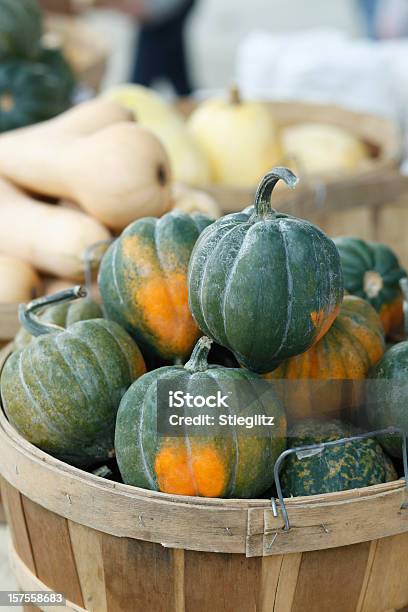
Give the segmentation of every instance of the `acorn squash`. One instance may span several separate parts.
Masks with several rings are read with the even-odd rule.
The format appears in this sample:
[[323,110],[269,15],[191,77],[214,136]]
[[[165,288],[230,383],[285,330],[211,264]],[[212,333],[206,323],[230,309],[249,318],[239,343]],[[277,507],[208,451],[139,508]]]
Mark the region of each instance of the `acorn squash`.
[[343,296],[343,284],[339,256],[335,245],[320,229],[308,222],[273,210],[270,202],[272,190],[280,178],[293,188],[298,180],[289,169],[276,168],[261,180],[255,199],[255,209],[225,216],[206,229],[197,241],[191,257],[188,276],[190,308],[200,329],[218,343],[232,351],[243,366],[261,373],[271,371],[286,359],[306,351],[328,331],[338,313]]
[[49,119],[66,110],[71,104],[70,96],[67,96],[67,89],[65,78],[61,79],[54,67],[41,63],[30,63],[22,61],[11,60],[0,64],[0,132],[11,130]]
[[[404,341],[393,346],[386,352],[384,356],[370,372],[371,383],[368,387],[368,398],[366,404],[366,413],[371,427],[376,430],[391,427],[396,427],[408,432],[408,342]],[[402,442],[400,436],[382,436],[378,439],[388,453],[396,457],[402,457]]]
[[149,354],[169,361],[187,358],[201,333],[193,319],[188,306],[187,271],[191,253],[195,243],[202,230],[214,221],[208,217],[198,214],[188,215],[178,211],[173,211],[160,218],[146,217],[131,224],[111,246],[102,259],[99,274],[99,287],[107,316],[121,324]]
[[76,79],[73,71],[60,48],[43,48],[38,58],[38,62],[48,66],[59,80],[59,96],[61,100],[66,100],[71,102],[73,97],[76,84]]
[[85,297],[82,288],[78,287],[47,298],[42,298],[20,308],[20,320],[27,330],[37,337],[26,347],[11,354],[4,366],[1,376],[1,390],[3,405],[10,422],[28,441],[55,456],[78,466],[90,465],[113,456],[114,429],[117,410],[122,396],[134,380],[145,372],[144,360],[137,346],[126,332],[115,322],[99,319],[78,322],[70,326],[68,330],[41,321],[33,314],[49,305],[78,297]]
[[43,23],[42,12],[36,0],[0,0],[0,63],[10,58],[33,59],[38,55],[43,31]]
[[[281,405],[267,383],[262,386],[263,393],[256,394],[257,385],[262,385],[262,379],[255,374],[241,368],[234,369],[208,365],[207,358],[211,342],[204,336],[198,342],[188,363],[184,366],[169,366],[149,372],[133,384],[123,398],[118,411],[115,438],[116,457],[123,480],[127,484],[172,494],[211,497],[251,497],[261,494],[273,484],[273,466],[278,456],[285,449],[286,419]],[[187,390],[193,397],[219,391],[224,394],[227,389],[237,389],[227,411],[232,416],[240,414],[240,397],[243,387],[251,387],[251,412],[274,417],[274,425],[269,436],[244,433],[244,428],[231,424],[223,435],[207,431],[205,435],[190,435],[188,431],[182,437],[158,435],[158,389],[164,381],[170,389]],[[184,408],[184,416],[191,416],[197,414],[197,408]]]
[[341,410],[354,411],[363,400],[362,394],[364,390],[358,383],[354,385],[350,382],[366,379],[369,371],[383,356],[385,349],[384,333],[381,321],[374,308],[366,301],[355,296],[346,295],[344,299],[340,312],[330,329],[316,344],[303,354],[291,358],[264,377],[271,380],[288,380],[288,385],[277,386],[285,393],[285,405],[288,417],[293,420],[310,417],[339,417]]
[[[398,479],[396,471],[390,459],[386,456],[378,442],[372,437],[326,448],[317,454],[312,451],[305,456],[301,457],[296,453],[289,455],[282,465],[281,472],[281,481],[284,497],[314,495],[365,487]],[[307,445],[312,445],[352,436],[359,433],[353,428],[338,421],[321,421],[310,419],[298,423],[290,430],[288,436],[290,448]]]
[[337,237],[334,241],[339,252],[343,271],[345,289],[350,293],[368,300],[378,312],[382,321],[387,335],[399,328],[403,321],[403,297],[399,281],[407,275],[391,248],[383,244],[364,240],[353,237]]

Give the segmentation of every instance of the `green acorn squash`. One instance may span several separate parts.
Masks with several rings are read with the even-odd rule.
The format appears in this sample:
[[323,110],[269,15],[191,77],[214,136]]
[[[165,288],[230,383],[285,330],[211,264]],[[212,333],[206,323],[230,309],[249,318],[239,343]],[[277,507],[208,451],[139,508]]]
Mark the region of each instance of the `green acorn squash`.
[[[378,442],[373,437],[323,449],[321,453],[310,454],[301,458],[295,453],[288,456],[281,467],[281,478],[282,490],[285,497],[314,495],[365,487],[398,479],[397,474],[391,460],[386,456]],[[307,445],[312,445],[352,436],[356,434],[355,429],[338,421],[322,421],[310,419],[295,424],[288,434],[289,448]]]
[[66,100],[71,101],[73,97],[76,81],[73,70],[65,58],[64,54],[60,48],[43,48],[41,51],[37,61],[40,63],[45,65],[52,70],[59,81],[59,98],[64,101]]
[[348,237],[339,237],[334,240],[340,255],[344,279],[345,289],[350,293],[368,300],[377,311],[383,323],[387,335],[398,328],[403,323],[403,298],[399,283],[400,279],[406,277],[406,272],[401,266],[394,252],[384,244],[362,240],[358,238]]
[[[368,419],[373,429],[382,429],[390,427],[396,427],[408,432],[408,340],[397,344],[390,348],[371,371],[369,376],[373,383],[367,386],[368,392],[366,411]],[[402,458],[402,442],[400,436],[380,436],[379,441],[390,455]]]
[[350,416],[350,409],[355,415],[363,400],[364,384],[350,385],[351,381],[363,380],[367,377],[369,370],[383,357],[385,350],[384,330],[379,315],[367,301],[356,296],[347,295],[344,299],[339,314],[327,334],[307,351],[286,361],[271,373],[264,375],[266,379],[291,381],[286,385],[282,385],[281,389],[284,393],[286,410],[289,420],[299,420],[309,417],[326,418],[329,414],[331,418],[338,418],[344,408]]
[[169,361],[188,357],[198,338],[201,334],[191,315],[188,305],[187,271],[191,253],[195,243],[202,230],[214,221],[208,217],[200,214],[189,215],[178,211],[172,211],[159,219],[151,217],[140,219],[128,226],[117,240],[113,243],[104,256],[100,268],[98,282],[106,313],[109,318],[117,321],[132,335],[144,350],[149,354]]
[[43,32],[43,21],[42,12],[36,0],[0,0],[0,63],[10,58],[32,59],[36,57],[40,50],[40,45]]
[[[75,323],[85,320],[103,318],[103,314],[101,306],[86,298],[70,303],[63,303],[52,306],[46,309],[39,317],[42,322],[56,325],[62,328],[67,328]],[[14,348],[17,350],[21,349],[28,345],[34,338],[26,328],[22,327],[17,333],[14,342]]]
[[79,297],[85,297],[81,287],[31,302],[27,307],[20,307],[20,320],[29,332],[37,337],[26,347],[11,354],[4,366],[1,376],[1,392],[4,409],[11,423],[28,441],[55,456],[79,466],[89,465],[109,458],[113,453],[114,429],[117,410],[122,396],[133,381],[145,371],[144,360],[137,346],[126,332],[115,322],[98,319],[78,322],[70,326],[68,330],[41,321],[33,314],[48,305]]
[[71,104],[71,98],[67,94],[66,77],[61,78],[55,67],[42,63],[32,63],[11,60],[0,65],[0,133],[49,119],[68,109]]
[[[147,373],[132,385],[123,398],[118,411],[115,438],[115,449],[120,472],[125,483],[132,485],[173,494],[212,497],[251,497],[262,493],[273,484],[273,466],[278,456],[285,449],[286,419],[282,407],[268,384],[255,374],[241,368],[229,368],[208,365],[207,356],[212,341],[203,336],[198,342],[188,363],[184,366],[169,366]],[[240,414],[239,398],[244,387],[249,387],[251,394],[251,413],[275,416],[275,424],[269,436],[244,433],[242,428],[232,425],[224,435],[206,430],[205,435],[191,435],[186,431],[181,437],[158,435],[158,386],[163,383],[175,390],[186,390],[194,396],[216,392],[229,393],[225,390],[238,386],[227,412],[232,415]],[[197,408],[185,408],[184,416],[197,415]],[[257,393],[258,385],[262,385],[262,393]]]
[[343,296],[343,284],[339,257],[335,244],[319,229],[309,222],[272,210],[270,199],[274,187],[280,178],[293,188],[297,182],[295,175],[287,168],[276,168],[261,180],[255,199],[255,208],[223,217],[204,231],[198,240],[191,256],[188,279],[190,308],[200,329],[218,343],[231,350],[242,365],[261,373],[271,371],[287,358],[304,352],[326,333],[337,316]]

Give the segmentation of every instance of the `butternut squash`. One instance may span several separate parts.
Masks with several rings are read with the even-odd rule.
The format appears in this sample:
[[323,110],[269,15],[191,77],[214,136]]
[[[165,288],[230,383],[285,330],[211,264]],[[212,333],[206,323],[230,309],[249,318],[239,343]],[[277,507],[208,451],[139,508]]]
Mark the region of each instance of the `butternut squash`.
[[87,101],[78,105],[50,120],[25,128],[20,129],[19,134],[28,131],[31,133],[38,130],[39,134],[43,134],[47,130],[50,134],[61,133],[69,133],[73,135],[84,135],[91,134],[112,124],[129,121],[133,121],[133,113],[116,102],[105,99]]
[[200,187],[212,183],[212,178],[209,163],[206,155],[189,131],[183,117],[169,104],[154,91],[143,86],[131,84],[124,84],[116,87],[106,92],[107,98],[115,101],[132,111],[137,122],[152,131],[161,141],[169,155],[175,180],[190,185]]
[[[150,132],[132,122],[116,121],[117,104],[107,101],[101,101],[83,109],[69,112],[55,120],[0,136],[0,174],[23,188],[46,195],[72,200],[97,219],[112,229],[119,231],[137,218],[147,216],[160,216],[171,208],[170,186],[171,172],[168,157],[159,140]],[[107,121],[105,112],[109,107],[108,124],[114,115],[114,123],[99,127]],[[90,109],[96,113],[92,121]]]
[[28,301],[41,294],[41,281],[38,275],[30,264],[20,259],[4,255],[0,255],[0,304],[15,304]]
[[87,247],[100,240],[105,240],[109,238],[109,231],[96,220],[82,212],[41,203],[31,198],[0,178],[0,253],[20,258],[29,263],[39,270],[57,276],[73,279],[81,279],[83,275],[82,254]]

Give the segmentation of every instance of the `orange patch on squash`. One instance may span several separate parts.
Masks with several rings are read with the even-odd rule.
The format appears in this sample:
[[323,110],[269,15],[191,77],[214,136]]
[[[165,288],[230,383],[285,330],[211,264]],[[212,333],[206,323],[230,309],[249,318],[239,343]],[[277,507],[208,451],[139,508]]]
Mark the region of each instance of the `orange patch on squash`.
[[314,326],[318,331],[318,333],[314,341],[314,343],[318,342],[327,332],[330,328],[337,316],[340,310],[340,305],[338,305],[333,311],[326,314],[324,310],[314,311],[310,314],[310,317]]
[[384,304],[381,308],[379,313],[386,335],[390,334],[392,331],[396,331],[403,323],[403,300],[402,296],[398,296],[394,301],[389,304]]
[[219,497],[226,487],[226,476],[225,469],[222,459],[216,449],[209,445],[192,445],[190,456],[184,442],[177,444],[163,446],[157,455],[155,461],[155,470],[160,491],[172,494],[211,497]]
[[[159,348],[163,354],[176,357],[183,357],[189,355],[196,341],[201,334],[191,315],[188,304],[187,269],[164,273],[160,266],[155,249],[147,241],[143,241],[135,236],[123,238],[123,252],[126,257],[137,262],[139,274],[135,275],[135,278],[129,278],[130,290],[135,303],[142,314],[146,331],[154,337]],[[134,320],[134,325],[140,325],[140,321]]]
[[174,273],[170,276],[155,276],[145,280],[141,286],[135,290],[135,299],[144,314],[146,326],[157,339],[158,344],[162,346],[163,351],[179,356],[183,356],[190,353],[192,346],[198,338],[200,333],[193,319],[188,306],[188,292],[186,276],[182,273]]

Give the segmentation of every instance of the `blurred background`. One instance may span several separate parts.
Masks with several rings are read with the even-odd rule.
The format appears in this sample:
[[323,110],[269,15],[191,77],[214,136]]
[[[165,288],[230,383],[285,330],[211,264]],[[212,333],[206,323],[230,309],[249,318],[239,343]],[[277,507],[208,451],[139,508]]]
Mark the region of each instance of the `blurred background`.
[[[193,81],[198,88],[222,88],[235,74],[237,52],[246,36],[253,32],[266,31],[274,34],[320,27],[338,28],[347,33],[356,36],[366,31],[358,2],[354,0],[310,0],[306,3],[301,0],[254,0],[249,3],[239,0],[197,0],[186,25],[187,52],[191,63]],[[84,19],[107,38],[113,52],[105,84],[113,84],[127,79],[131,70],[133,45],[138,33],[133,20],[112,10],[90,10]]]
[[[198,89],[221,88],[237,74],[239,53],[251,34],[267,33],[280,36],[289,32],[299,33],[312,29],[337,30],[354,39],[366,35],[375,38],[393,38],[404,36],[408,29],[407,1],[403,0],[341,0],[310,0],[306,3],[301,0],[254,0],[250,3],[234,0],[195,0],[184,22],[187,55],[191,68],[192,81]],[[136,14],[143,2],[139,0],[100,2],[98,10],[90,6],[95,3],[86,0],[43,0],[43,6],[53,11],[70,12],[82,12],[81,19],[101,34],[111,53],[104,85],[111,85],[128,80],[131,75],[137,41],[140,31],[140,20],[130,15],[132,3]],[[151,11],[152,17],[163,14],[168,18],[183,2],[172,0],[144,0],[146,15]],[[103,3],[111,6],[103,8]]]

